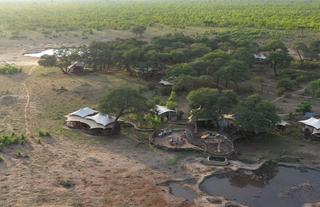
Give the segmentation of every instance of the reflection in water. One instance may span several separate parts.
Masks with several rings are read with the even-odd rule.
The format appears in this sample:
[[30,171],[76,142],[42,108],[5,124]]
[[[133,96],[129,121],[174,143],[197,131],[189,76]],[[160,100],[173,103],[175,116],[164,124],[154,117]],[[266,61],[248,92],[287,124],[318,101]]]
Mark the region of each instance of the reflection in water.
[[278,173],[278,169],[277,165],[273,164],[269,164],[267,165],[263,165],[260,169],[255,171],[252,173],[244,173],[246,172],[240,173],[235,173],[230,175],[229,178],[230,184],[237,187],[242,188],[243,188],[249,185],[260,188],[262,188],[266,185],[269,184],[269,181],[274,178],[277,174]]
[[229,199],[234,200],[255,207],[300,207],[305,203],[320,201],[320,172],[315,170],[306,170],[302,171],[296,168],[292,168],[281,166],[272,166],[268,165],[259,170],[254,172],[251,174],[245,171],[214,176],[208,178],[200,185],[200,189],[211,195],[218,196],[223,196]]
[[177,197],[182,198],[189,202],[191,202],[197,197],[197,193],[193,190],[187,186],[185,182],[175,182],[173,181],[169,183],[169,185],[170,193]]

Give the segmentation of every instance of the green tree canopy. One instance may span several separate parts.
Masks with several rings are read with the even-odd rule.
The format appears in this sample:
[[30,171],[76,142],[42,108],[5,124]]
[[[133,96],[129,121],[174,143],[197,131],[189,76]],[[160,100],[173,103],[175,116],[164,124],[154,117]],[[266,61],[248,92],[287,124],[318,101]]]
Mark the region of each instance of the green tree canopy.
[[193,120],[204,119],[212,120],[217,123],[223,114],[228,113],[233,109],[237,102],[237,97],[233,92],[228,90],[224,91],[220,91],[216,89],[210,88],[200,88],[190,92],[187,97],[191,110],[192,108],[191,115]]
[[144,26],[136,26],[132,28],[131,31],[131,32],[140,37],[144,34],[147,28]]
[[287,51],[281,49],[277,49],[279,50],[273,51],[271,52],[268,58],[271,64],[272,69],[273,67],[274,75],[277,76],[278,74],[278,68],[281,67],[288,67],[290,64],[292,60],[292,58],[288,53]]
[[271,102],[263,101],[261,97],[257,95],[250,96],[239,104],[236,110],[237,115],[236,116],[237,121],[243,130],[253,133],[262,133],[267,132],[275,127],[275,126],[280,120],[277,114],[275,106]]
[[123,87],[123,88],[114,89],[109,92],[100,100],[99,105],[99,110],[103,113],[115,116],[117,122],[120,117],[127,114],[134,113],[135,113],[147,110],[148,109],[147,102],[146,98],[142,96],[140,92],[138,90],[127,87]]

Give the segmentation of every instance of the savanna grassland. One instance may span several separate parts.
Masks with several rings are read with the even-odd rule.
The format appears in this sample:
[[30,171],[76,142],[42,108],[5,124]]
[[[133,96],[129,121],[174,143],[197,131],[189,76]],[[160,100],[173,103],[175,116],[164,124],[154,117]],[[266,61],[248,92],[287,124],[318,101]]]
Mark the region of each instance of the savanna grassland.
[[[201,87],[208,87],[232,91],[240,103],[252,94],[259,94],[281,117],[293,123],[286,131],[275,130],[243,140],[236,144],[236,159],[252,163],[267,159],[299,160],[302,164],[320,166],[319,143],[303,139],[303,135],[296,121],[304,115],[295,111],[300,103],[309,101],[313,110],[320,113],[320,99],[304,93],[305,89],[312,88],[310,81],[317,81],[320,77],[319,57],[320,19],[320,2],[316,0],[303,1],[297,0],[272,1],[252,0],[225,1],[221,0],[183,0],[89,1],[64,0],[22,1],[0,1],[0,72],[0,118],[0,170],[0,206],[9,207],[59,207],[101,207],[166,206],[170,207],[203,206],[207,204],[187,203],[169,193],[163,183],[168,180],[190,178],[192,173],[185,166],[200,157],[206,159],[205,155],[190,152],[184,153],[161,150],[149,145],[149,133],[138,132],[132,128],[123,128],[121,134],[110,137],[95,137],[65,127],[65,115],[84,106],[97,108],[100,100],[106,93],[123,86],[139,91],[150,103],[155,100],[165,102],[171,94],[160,87],[158,83],[161,78],[176,80],[176,108],[184,112],[183,124],[187,124],[190,108],[187,98],[188,93]],[[66,47],[79,48],[84,56],[76,54],[76,59],[66,59],[65,66],[74,61],[84,61],[90,71],[79,75],[62,73],[58,65],[43,67],[38,65],[38,58],[26,57],[24,53],[38,52],[45,49]],[[274,74],[272,63],[261,64],[254,61],[253,54],[257,51],[263,51],[267,54],[278,54],[279,48],[284,61],[276,55],[278,74]],[[160,70],[161,77],[146,79],[133,75],[135,69],[143,68],[147,64]],[[131,31],[135,26],[144,26],[146,30],[139,35]],[[312,84],[317,86],[313,95],[320,94],[320,84]],[[227,112],[234,113],[234,107]],[[177,125],[169,123],[173,128]]]

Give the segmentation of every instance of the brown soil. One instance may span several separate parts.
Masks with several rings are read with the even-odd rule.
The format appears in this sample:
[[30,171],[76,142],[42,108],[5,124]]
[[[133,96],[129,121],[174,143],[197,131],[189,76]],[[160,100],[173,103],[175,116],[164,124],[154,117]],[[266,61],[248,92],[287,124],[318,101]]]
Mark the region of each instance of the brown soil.
[[[123,84],[127,82],[121,78],[108,75],[97,78],[94,74],[83,77],[67,76],[57,71],[44,71],[40,68],[31,67],[22,74],[6,76],[0,76],[1,89],[20,97],[16,105],[0,105],[1,114],[6,113],[1,123],[1,129],[8,133],[13,131],[17,133],[23,133],[27,135],[27,144],[19,146],[14,146],[4,149],[0,154],[3,159],[0,165],[0,207],[22,206],[118,206],[179,206],[184,202],[170,195],[165,188],[157,185],[176,176],[185,176],[182,170],[175,172],[165,163],[174,158],[175,154],[155,150],[135,139],[141,139],[141,135],[133,131],[124,130],[122,135],[108,138],[87,136],[78,131],[72,131],[63,127],[64,115],[73,110],[85,105],[89,105],[94,101],[84,99],[80,94],[85,95],[89,91],[82,91],[81,86],[86,83],[91,85],[91,99],[97,100],[99,94],[94,93],[102,89],[106,90],[110,87]],[[50,132],[52,137],[39,137],[38,129],[44,129]],[[57,93],[53,88],[62,87],[70,89],[62,93]],[[74,89],[78,89],[78,93],[73,93]],[[132,86],[139,85],[131,82]]]

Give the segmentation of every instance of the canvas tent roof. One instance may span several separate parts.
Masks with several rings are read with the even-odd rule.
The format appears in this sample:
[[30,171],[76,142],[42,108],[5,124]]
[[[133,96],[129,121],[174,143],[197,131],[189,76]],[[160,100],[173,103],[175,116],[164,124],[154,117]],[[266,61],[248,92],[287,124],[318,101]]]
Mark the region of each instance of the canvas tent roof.
[[170,82],[165,80],[162,80],[158,83],[164,86],[173,86],[174,84]]
[[104,115],[100,113],[97,114],[93,116],[90,116],[86,117],[86,119],[91,120],[97,123],[98,124],[105,126],[106,126],[114,122],[115,120],[115,118],[108,115]]
[[82,108],[77,111],[71,113],[70,115],[76,116],[84,118],[90,115],[93,115],[99,112],[88,107],[84,107],[86,108]]
[[254,53],[254,58],[264,60],[268,59],[267,58],[263,53],[256,53],[255,55]]
[[156,111],[158,115],[160,115],[170,112],[176,113],[176,111],[170,109],[165,106],[156,105]]
[[316,129],[320,129],[320,120],[313,117],[310,118],[306,120],[300,121],[299,122],[311,127],[315,128]]
[[275,124],[278,126],[284,126],[284,127],[289,125],[289,123],[283,120],[282,120],[277,123]]
[[106,129],[107,127],[97,123],[95,121],[83,118],[76,116],[70,116],[70,114],[67,118],[67,122],[78,122],[88,125],[90,129]]

